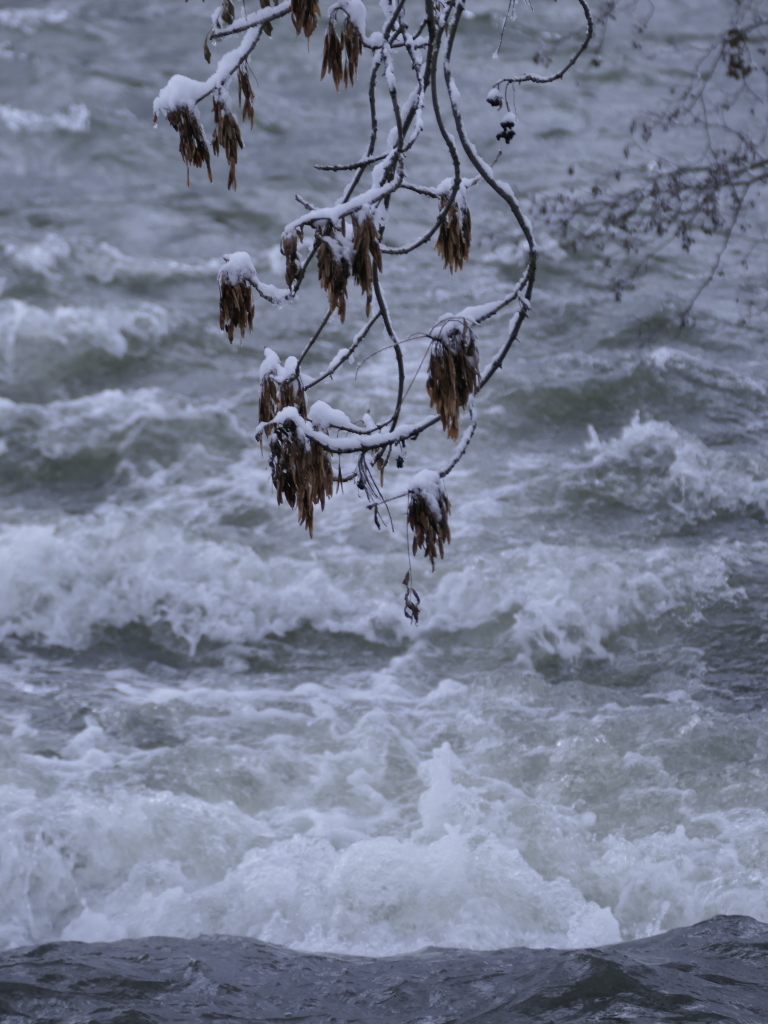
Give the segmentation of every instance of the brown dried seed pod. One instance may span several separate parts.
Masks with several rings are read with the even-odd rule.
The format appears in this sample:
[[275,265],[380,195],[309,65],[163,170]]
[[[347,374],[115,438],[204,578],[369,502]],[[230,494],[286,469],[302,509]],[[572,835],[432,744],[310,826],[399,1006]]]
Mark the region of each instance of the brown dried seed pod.
[[[444,262],[444,266],[452,272],[462,269],[464,263],[469,257],[471,242],[471,217],[469,209],[466,205],[460,205],[454,202],[449,209],[439,228],[436,247]],[[447,197],[443,197],[439,205],[442,211],[447,204]]]
[[221,7],[221,12],[219,15],[219,21],[226,25],[231,25],[235,18],[235,9],[232,0],[222,0]]
[[319,504],[324,509],[326,499],[332,497],[334,478],[330,456],[314,438],[305,438],[290,419],[276,426],[270,442],[270,468],[278,503],[282,505],[283,497],[291,508],[297,508],[299,523],[307,528],[311,537],[313,533],[314,505]]
[[246,325],[251,331],[253,327],[254,309],[252,298],[252,289],[250,283],[242,280],[234,285],[224,276],[220,281],[220,328],[227,333],[229,341],[233,342],[235,330],[240,329],[241,337],[245,336]]
[[243,149],[243,144],[240,129],[234,115],[224,109],[224,105],[214,98],[213,108],[215,127],[212,139],[213,150],[215,155],[219,155],[219,148],[223,149],[229,166],[228,189],[237,187],[236,176],[236,168],[238,156],[238,148]]
[[373,284],[373,263],[381,272],[382,268],[382,257],[379,242],[379,236],[372,216],[368,216],[359,221],[355,219],[353,238],[354,255],[352,263],[352,274],[355,281],[366,296],[366,316],[370,316]]
[[424,550],[425,557],[429,558],[434,572],[436,556],[439,552],[441,560],[444,556],[444,545],[450,543],[451,537],[448,519],[451,509],[449,500],[441,486],[438,494],[428,494],[419,489],[410,491],[407,518],[408,524],[413,532],[412,550],[414,555],[420,549]]
[[167,112],[167,119],[171,125],[179,134],[179,151],[187,167],[187,183],[189,187],[189,166],[201,167],[204,163],[207,169],[209,181],[212,181],[212,176],[209,151],[202,126],[195,111],[186,106],[182,106]]
[[325,77],[325,73],[331,73],[337,92],[342,81],[346,86],[353,85],[356,77],[359,60],[363,47],[362,37],[352,22],[347,19],[340,35],[337,35],[333,21],[329,22],[325,37],[321,79]]
[[[267,22],[262,25],[262,30],[266,36],[272,36],[272,24],[269,22]],[[260,5],[262,9],[270,6],[270,0],[260,0]]]
[[353,23],[348,19],[343,31],[341,40],[346,58],[344,68],[344,86],[353,85],[356,77],[359,59],[363,49],[363,43],[361,35]]
[[289,288],[297,278],[301,269],[301,263],[297,256],[298,244],[301,233],[284,236],[281,238],[280,249],[286,260],[285,280]]
[[435,408],[449,437],[454,440],[458,438],[460,409],[465,408],[470,397],[476,391],[478,379],[479,355],[475,336],[467,322],[462,320],[461,325],[447,331],[443,327],[439,337],[432,341],[426,388],[430,398],[430,405]]
[[346,313],[347,283],[351,269],[348,261],[343,254],[332,225],[328,225],[324,233],[320,236],[321,242],[317,252],[318,275],[322,287],[326,290],[331,310],[338,310],[340,322],[344,322]]
[[303,31],[305,37],[309,38],[315,30],[321,11],[317,0],[291,0],[291,19],[297,34]]
[[321,80],[325,77],[326,73],[330,73],[337,91],[344,76],[342,56],[342,46],[334,27],[333,20],[328,25],[324,40],[323,57],[321,72]]
[[247,68],[241,65],[238,70],[238,101],[241,106],[243,119],[250,121],[251,128],[253,128],[255,111],[253,106],[254,94],[250,80],[250,76]]
[[[259,401],[259,423],[269,424],[278,412],[287,407],[294,407],[304,419],[307,414],[305,392],[299,377],[291,377],[279,383],[273,371],[264,375],[261,381],[261,387]],[[260,444],[264,436],[269,437],[273,430],[273,426],[266,426],[259,435]]]

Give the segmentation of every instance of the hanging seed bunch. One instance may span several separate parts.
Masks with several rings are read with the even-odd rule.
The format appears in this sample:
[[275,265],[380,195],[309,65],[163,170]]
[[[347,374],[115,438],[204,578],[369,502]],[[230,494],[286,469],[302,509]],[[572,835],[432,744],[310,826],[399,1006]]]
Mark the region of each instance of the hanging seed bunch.
[[235,9],[232,0],[222,0],[220,7],[220,11],[217,20],[220,25],[230,25],[235,19]]
[[361,219],[354,219],[352,274],[355,281],[366,296],[366,316],[370,316],[373,284],[373,263],[381,272],[382,268],[382,256],[379,244],[379,235],[372,215],[370,213]]
[[[456,270],[461,270],[465,261],[469,258],[471,243],[471,215],[463,195],[463,190],[460,190],[439,227],[436,247],[444,262],[444,267],[449,269],[452,274]],[[444,210],[449,199],[445,196],[440,200],[440,209]]]
[[334,19],[330,21],[325,35],[321,79],[329,72],[333,80],[337,92],[342,81],[346,86],[353,85],[356,77],[359,60],[363,47],[362,37],[355,25],[347,18],[340,36],[336,32]]
[[331,460],[327,452],[313,438],[306,438],[290,418],[276,426],[270,441],[270,469],[278,504],[282,504],[283,498],[291,508],[297,508],[299,523],[305,526],[312,538],[314,506],[319,503],[324,510],[326,499],[332,497],[334,478]]
[[[266,36],[272,36],[272,24],[268,22],[262,24],[262,30]],[[270,6],[270,0],[260,0],[260,5],[262,9]]]
[[[304,388],[299,375],[291,366],[284,367],[278,363],[262,375],[259,403],[259,422],[267,425],[259,435],[259,440],[264,435],[269,437],[274,428],[269,424],[280,411],[289,407],[294,407],[302,418],[306,418],[307,412]],[[275,354],[267,350],[268,357]]]
[[220,328],[227,333],[228,339],[232,344],[235,330],[240,329],[241,338],[245,337],[246,324],[251,331],[253,327],[254,309],[251,285],[246,281],[241,281],[234,285],[223,279],[220,285]]
[[225,105],[221,100],[213,99],[213,109],[215,125],[212,141],[214,154],[218,155],[221,147],[223,150],[229,166],[227,189],[237,188],[236,175],[236,168],[238,156],[238,148],[243,149],[243,143],[239,126],[233,114],[227,110]]
[[318,18],[321,13],[317,0],[291,0],[291,16],[292,22],[297,34],[303,31],[306,38],[309,38],[316,29]]
[[[243,119],[250,121],[251,128],[253,128],[255,111],[253,106],[254,94],[250,79],[248,68],[241,65],[238,70],[237,81],[238,79],[238,101],[241,106]],[[267,25],[270,29],[272,25]]]
[[412,551],[414,555],[420,549],[424,550],[425,557],[429,558],[434,572],[437,554],[444,558],[444,545],[450,543],[451,536],[448,521],[451,508],[442,480],[437,472],[426,470],[418,474],[409,492],[407,523],[413,532]]
[[338,310],[340,322],[344,322],[346,313],[347,283],[351,271],[348,246],[344,244],[345,238],[344,222],[342,220],[342,239],[338,237],[332,224],[328,223],[326,229],[319,237],[321,241],[317,254],[318,275],[321,285],[327,293],[331,310]]
[[301,232],[293,234],[285,235],[281,238],[280,249],[286,260],[285,281],[289,288],[298,278],[301,269],[301,263],[298,257],[298,242],[303,236]]
[[[199,168],[205,163],[209,180],[212,181],[212,175],[209,152],[203,129],[195,111],[186,106],[167,111],[167,119],[171,125],[179,134],[179,151],[187,167],[187,184],[190,185],[189,170],[190,165]],[[156,123],[157,114],[153,119]]]
[[457,321],[448,321],[441,326],[438,336],[433,337],[426,385],[431,407],[435,408],[440,417],[443,428],[451,439],[457,439],[460,411],[465,408],[470,397],[476,391],[479,373],[479,355],[476,338],[467,321],[463,320],[460,327]]

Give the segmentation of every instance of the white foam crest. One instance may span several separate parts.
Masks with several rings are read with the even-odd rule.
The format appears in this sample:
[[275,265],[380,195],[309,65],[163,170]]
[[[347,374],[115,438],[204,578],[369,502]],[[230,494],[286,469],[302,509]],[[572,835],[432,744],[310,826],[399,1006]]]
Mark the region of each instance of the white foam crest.
[[[4,827],[0,844],[5,913],[0,928],[0,945],[8,946],[54,940],[104,941],[158,934],[192,937],[201,933],[241,934],[302,949],[387,956],[434,944],[485,949],[519,945],[579,947],[610,943],[692,923],[717,913],[742,913],[765,919],[768,913],[763,864],[754,859],[768,823],[763,813],[721,815],[711,838],[689,837],[683,825],[630,840],[619,831],[600,839],[592,832],[594,817],[506,787],[493,796],[487,784],[465,785],[462,762],[445,743],[422,762],[418,823],[400,833],[339,839],[338,810],[314,811],[302,834],[295,829],[302,816],[291,807],[294,828],[279,828],[283,808],[250,816],[227,801],[207,802],[189,795],[112,788],[107,799],[98,786],[73,788],[67,780],[78,773],[102,780],[118,762],[99,726],[91,725],[64,749],[58,762],[41,758],[40,785],[47,771],[58,775],[58,791],[30,803],[29,791],[6,784],[0,791]],[[544,869],[528,849],[534,830],[549,841],[550,863]]]
[[66,131],[76,133],[84,133],[90,131],[90,112],[85,104],[72,104],[64,111],[60,111],[49,114],[41,114],[37,112],[18,108],[4,104],[0,104],[0,123],[13,133],[26,132]]
[[7,244],[4,248],[4,252],[11,260],[15,267],[26,272],[40,273],[45,276],[51,276],[62,263],[71,257],[71,249],[66,240],[53,233],[48,233],[41,241],[19,245]]
[[377,619],[399,624],[400,609],[386,592],[377,603],[371,599],[379,584],[380,558],[361,569],[357,551],[337,549],[323,558],[298,546],[291,554],[269,556],[240,543],[236,538],[218,540],[187,534],[172,503],[149,515],[106,505],[86,517],[61,521],[58,525],[26,523],[0,526],[0,635],[39,636],[44,642],[78,649],[88,645],[92,628],[99,625],[124,626],[132,622],[165,623],[194,650],[203,634],[219,642],[246,642],[290,630],[309,620],[319,630],[343,630],[373,636]]
[[134,281],[149,278],[159,281],[164,281],[179,278],[215,277],[221,263],[221,258],[202,260],[178,260],[155,257],[138,257],[128,256],[115,246],[103,242],[92,248],[85,247],[78,254],[84,265],[86,274],[105,284],[117,281]]
[[702,441],[669,423],[650,419],[643,421],[637,412],[617,437],[603,441],[591,426],[586,450],[591,456],[589,467],[589,486],[599,493],[604,493],[644,512],[666,506],[689,522],[705,520],[723,512],[739,512],[751,507],[768,511],[768,463],[752,453],[747,457],[731,449],[727,451],[709,448]]
[[717,599],[739,600],[741,593],[729,586],[729,574],[742,557],[737,546],[723,544],[716,549],[691,551],[668,545],[633,552],[605,547],[552,545],[539,542],[478,557],[460,569],[444,569],[434,595],[430,595],[427,625],[452,631],[460,627],[473,628],[513,613],[514,623],[507,631],[508,642],[526,656],[541,651],[567,659],[583,657],[608,658],[605,643],[613,633],[630,625],[653,622],[669,612],[690,613]]
[[132,309],[59,306],[50,312],[17,299],[0,300],[0,375],[9,380],[45,375],[48,356],[57,361],[78,356],[95,348],[101,349],[118,360],[128,354],[131,338],[140,343],[156,341],[168,332],[168,319],[165,308],[145,302]]
[[0,26],[11,28],[19,28],[28,32],[33,31],[43,25],[59,25],[68,19],[69,13],[66,9],[58,8],[9,8],[0,11]]

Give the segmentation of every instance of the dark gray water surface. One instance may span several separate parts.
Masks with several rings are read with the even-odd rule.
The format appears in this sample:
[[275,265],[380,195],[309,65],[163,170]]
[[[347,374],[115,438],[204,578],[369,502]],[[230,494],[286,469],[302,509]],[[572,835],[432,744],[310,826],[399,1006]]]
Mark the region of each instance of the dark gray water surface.
[[761,1024],[768,1013],[768,927],[746,918],[720,917],[700,925],[615,947],[577,951],[515,949],[496,952],[427,949],[406,957],[367,958],[304,954],[248,939],[219,936],[189,940],[157,938],[102,944],[54,943],[1,956],[0,1010],[9,1024],[31,1020],[62,1024],[90,1021],[106,1024],[186,1024],[190,1021],[301,1021],[310,1024],[504,1024],[630,1021],[634,1024],[715,1024]]

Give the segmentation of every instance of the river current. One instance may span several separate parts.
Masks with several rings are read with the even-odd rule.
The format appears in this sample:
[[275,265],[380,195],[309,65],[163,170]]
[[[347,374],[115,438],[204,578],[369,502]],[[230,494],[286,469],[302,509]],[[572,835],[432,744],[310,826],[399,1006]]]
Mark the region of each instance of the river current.
[[[531,320],[480,403],[478,436],[449,482],[452,541],[433,575],[423,558],[413,562],[423,610],[418,627],[404,620],[402,579],[408,563],[401,502],[391,530],[377,531],[353,485],[331,499],[309,538],[275,496],[255,434],[262,349],[297,355],[323,312],[324,298],[312,280],[296,308],[259,308],[253,333],[231,347],[218,329],[216,273],[222,252],[249,250],[262,277],[281,284],[280,229],[299,212],[295,192],[318,204],[336,198],[340,182],[311,165],[355,159],[367,144],[364,86],[338,93],[318,78],[323,39],[298,40],[284,21],[255,60],[256,127],[245,131],[236,192],[227,192],[224,163],[214,160],[214,184],[193,170],[189,188],[170,126],[152,127],[152,98],[175,71],[203,78],[202,44],[212,6],[178,1],[41,3],[0,9],[0,938],[2,965],[62,963],[89,955],[139,963],[166,935],[168,955],[213,972],[236,956],[280,958],[301,974],[300,950],[320,972],[392,971],[411,992],[410,972],[474,972],[471,950],[507,950],[476,988],[491,1008],[514,951],[527,1000],[537,975],[575,985],[588,955],[553,951],[640,943],[605,952],[598,995],[634,955],[707,961],[704,945],[743,963],[764,955],[768,900],[765,672],[768,581],[765,315],[754,312],[765,277],[753,263],[703,293],[692,324],[681,330],[679,308],[707,268],[705,251],[664,250],[617,303],[592,252],[572,252],[541,227],[542,267]],[[518,134],[497,165],[527,203],[536,192],[619,162],[630,119],[661,104],[680,75],[679,48],[707,35],[706,6],[672,0],[652,20],[638,52],[629,22],[612,27],[601,57],[555,87],[517,94]],[[405,332],[425,328],[445,310],[488,299],[519,275],[524,254],[498,206],[477,197],[471,259],[462,274],[447,275],[432,249],[384,271]],[[478,147],[493,158],[499,115],[482,101],[504,61],[531,54],[541,33],[580,27],[564,3],[519,9],[494,62],[503,6],[480,0],[466,26],[454,69]],[[321,397],[356,417],[392,398],[391,352],[341,370]],[[582,992],[572,1013],[533,1003],[519,1019],[716,1020],[717,987],[691,995],[704,1016],[588,1016]],[[356,295],[345,327],[335,325],[306,370],[317,373],[364,320]],[[431,185],[450,172],[441,148],[427,140],[415,166]],[[470,1019],[414,997],[392,1020]],[[437,436],[409,448],[403,477],[449,451]],[[413,201],[389,237],[405,242],[430,213]],[[481,359],[498,345],[504,325],[479,332]],[[2,989],[19,1014],[28,982]],[[45,1019],[87,1020],[85,1004]],[[303,1020],[358,1019],[326,1008]],[[12,950],[50,943],[28,960]],[[361,359],[386,344],[377,330]],[[301,1016],[298,988],[284,1014]],[[466,952],[409,955],[430,946]],[[402,490],[393,467],[384,493]],[[762,1020],[757,1003],[737,1019]]]

